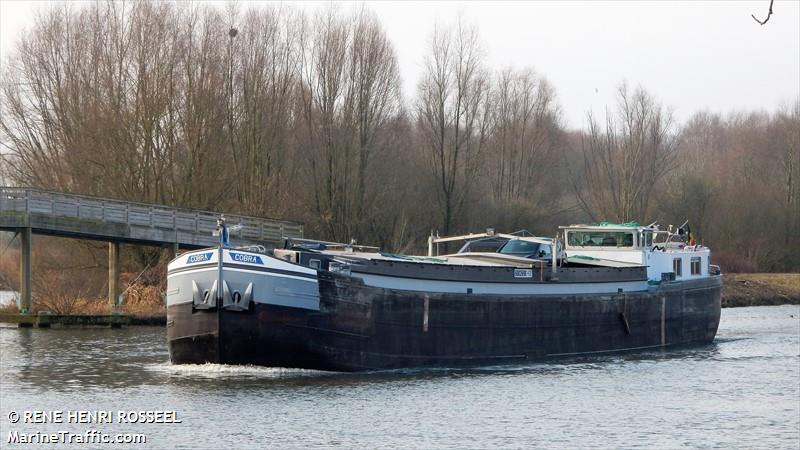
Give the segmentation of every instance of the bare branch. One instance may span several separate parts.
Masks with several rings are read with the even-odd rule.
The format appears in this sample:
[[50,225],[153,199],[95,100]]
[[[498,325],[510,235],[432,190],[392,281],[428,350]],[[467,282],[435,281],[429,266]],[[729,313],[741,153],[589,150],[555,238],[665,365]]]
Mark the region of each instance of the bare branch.
[[764,20],[762,21],[757,18],[753,15],[751,13],[751,17],[762,26],[766,24],[769,20],[771,16],[773,13],[772,7],[773,7],[774,0],[770,0],[770,4],[768,12],[768,14]]

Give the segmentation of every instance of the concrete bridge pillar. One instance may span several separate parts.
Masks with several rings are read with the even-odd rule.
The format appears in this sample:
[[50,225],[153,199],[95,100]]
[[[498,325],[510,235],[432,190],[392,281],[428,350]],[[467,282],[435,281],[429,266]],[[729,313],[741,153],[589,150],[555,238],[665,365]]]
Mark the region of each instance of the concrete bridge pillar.
[[109,288],[108,293],[108,300],[110,305],[115,308],[117,304],[117,300],[120,292],[119,286],[120,244],[119,242],[109,242],[108,271],[108,284]]
[[21,246],[20,249],[20,312],[26,314],[30,312],[31,308],[31,279],[32,239],[32,229],[29,227],[20,229]]

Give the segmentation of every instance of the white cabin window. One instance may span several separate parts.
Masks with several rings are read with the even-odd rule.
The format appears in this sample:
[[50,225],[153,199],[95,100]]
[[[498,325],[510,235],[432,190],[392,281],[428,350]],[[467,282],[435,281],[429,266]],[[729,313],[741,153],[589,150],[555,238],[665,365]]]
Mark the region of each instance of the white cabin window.
[[701,258],[699,257],[692,257],[690,261],[691,274],[694,275],[700,275],[701,273]]
[[678,277],[682,276],[682,258],[674,258],[673,261],[673,273],[674,271],[676,277]]
[[567,233],[569,246],[573,246],[588,247],[592,246],[601,247],[633,247],[635,244],[634,237],[634,233],[630,232],[590,231],[571,231]]
[[643,235],[643,247],[648,248],[652,247],[653,241],[653,234],[650,232],[644,232]]

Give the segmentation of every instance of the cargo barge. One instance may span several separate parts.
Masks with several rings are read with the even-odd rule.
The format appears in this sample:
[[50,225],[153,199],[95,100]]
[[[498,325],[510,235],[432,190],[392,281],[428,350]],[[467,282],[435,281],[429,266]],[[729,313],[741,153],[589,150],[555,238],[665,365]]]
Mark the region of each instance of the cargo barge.
[[[428,256],[409,256],[384,253],[375,248],[308,240],[288,240],[283,249],[233,248],[225,245],[226,226],[220,222],[221,246],[182,254],[168,264],[167,331],[170,358],[173,364],[223,363],[340,371],[357,371],[436,366],[447,367],[518,362],[564,356],[648,349],[713,342],[720,319],[721,277],[718,268],[709,264],[710,249],[694,243],[683,230],[661,232],[657,225],[619,224],[574,225],[561,228],[557,239],[489,232],[452,238],[430,237]],[[455,240],[467,242],[457,254],[434,255],[434,245]]]

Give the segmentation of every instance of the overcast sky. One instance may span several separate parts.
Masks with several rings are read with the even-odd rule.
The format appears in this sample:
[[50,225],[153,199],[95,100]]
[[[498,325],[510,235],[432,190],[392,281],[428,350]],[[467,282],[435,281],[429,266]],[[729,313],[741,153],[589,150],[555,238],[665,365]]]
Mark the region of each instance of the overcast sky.
[[[497,70],[507,66],[531,67],[555,86],[566,124],[573,127],[584,126],[586,110],[603,111],[607,105],[613,107],[615,89],[622,80],[645,87],[663,103],[673,108],[681,122],[700,109],[721,112],[758,109],[771,111],[800,97],[800,1],[775,1],[773,16],[765,26],[758,25],[750,16],[765,17],[769,6],[769,0],[697,2],[693,1],[549,2],[343,2],[344,9],[365,5],[377,13],[397,51],[407,99],[415,93],[428,40],[435,24],[450,25],[461,15],[465,22],[477,25],[490,69]],[[0,61],[4,61],[19,34],[32,23],[35,11],[51,7],[51,2],[0,0]],[[299,8],[311,10],[331,2],[298,3]],[[258,6],[252,0],[245,5]]]

